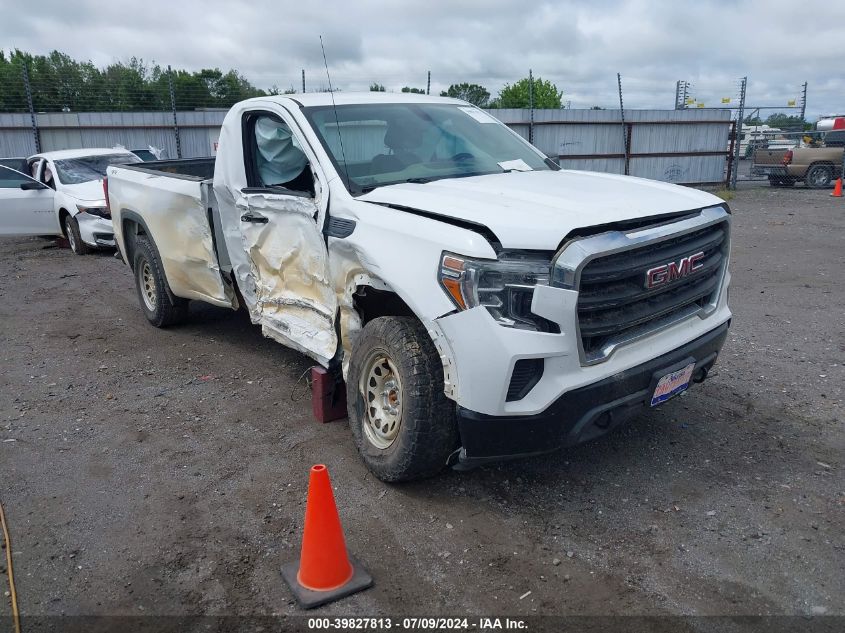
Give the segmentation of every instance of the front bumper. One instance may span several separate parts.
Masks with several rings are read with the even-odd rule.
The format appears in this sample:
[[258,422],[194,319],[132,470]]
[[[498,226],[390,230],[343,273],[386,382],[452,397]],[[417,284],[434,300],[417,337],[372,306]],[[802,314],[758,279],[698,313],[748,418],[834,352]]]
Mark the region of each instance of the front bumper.
[[726,322],[692,341],[670,352],[599,381],[565,393],[541,413],[525,416],[495,416],[478,413],[459,406],[457,412],[462,447],[455,453],[450,461],[458,468],[470,468],[489,461],[497,461],[540,454],[594,439],[636,416],[649,403],[656,379],[691,359],[695,361],[694,380],[701,383],[713,365],[726,338],[729,323]]
[[110,218],[104,218],[84,212],[80,212],[75,216],[79,226],[81,239],[88,245],[95,247],[114,247],[115,245],[113,224]]

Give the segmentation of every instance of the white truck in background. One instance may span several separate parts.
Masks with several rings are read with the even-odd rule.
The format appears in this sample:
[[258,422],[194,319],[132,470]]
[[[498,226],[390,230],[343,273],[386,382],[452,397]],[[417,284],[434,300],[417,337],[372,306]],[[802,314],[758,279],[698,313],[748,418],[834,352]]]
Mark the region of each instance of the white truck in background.
[[345,378],[350,426],[363,461],[381,480],[400,481],[431,475],[447,465],[466,468],[489,461],[538,454],[598,437],[648,407],[657,405],[706,377],[724,343],[731,315],[727,304],[730,210],[720,198],[694,189],[629,177],[563,170],[496,119],[460,100],[413,95],[337,93],[263,97],[237,103],[225,117],[216,158],[109,167],[108,198],[118,248],[133,271],[142,310],[152,324],[162,328],[185,319],[190,299],[230,308],[244,307],[265,335],[306,354]]

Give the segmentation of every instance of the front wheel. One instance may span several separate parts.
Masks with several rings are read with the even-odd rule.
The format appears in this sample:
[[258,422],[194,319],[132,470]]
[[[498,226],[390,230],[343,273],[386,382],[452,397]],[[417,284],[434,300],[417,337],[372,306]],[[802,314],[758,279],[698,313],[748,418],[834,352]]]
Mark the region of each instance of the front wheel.
[[446,465],[447,458],[457,445],[457,427],[454,404],[447,399],[443,391],[444,380],[441,361],[427,332],[420,322],[410,317],[379,317],[368,323],[354,341],[347,379],[347,395],[350,426],[358,449],[366,465],[379,479],[389,482],[404,481],[434,475]]
[[176,298],[172,302],[167,290],[166,279],[163,268],[156,252],[149,241],[144,237],[139,236],[135,242],[133,269],[139,300],[143,313],[151,324],[157,327],[165,327],[183,322],[187,318],[188,310],[188,299]]
[[66,236],[70,247],[73,252],[78,255],[85,255],[90,253],[94,250],[86,244],[82,239],[78,223],[75,217],[68,214],[64,216],[64,227]]

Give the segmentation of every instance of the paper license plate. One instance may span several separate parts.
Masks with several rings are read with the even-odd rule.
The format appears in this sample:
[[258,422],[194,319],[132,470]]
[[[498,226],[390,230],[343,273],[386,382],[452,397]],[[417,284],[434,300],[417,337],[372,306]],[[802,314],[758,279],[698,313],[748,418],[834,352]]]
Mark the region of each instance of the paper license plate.
[[665,375],[659,379],[651,400],[651,406],[655,406],[664,402],[687,389],[689,385],[695,367],[695,363],[691,363],[683,368]]

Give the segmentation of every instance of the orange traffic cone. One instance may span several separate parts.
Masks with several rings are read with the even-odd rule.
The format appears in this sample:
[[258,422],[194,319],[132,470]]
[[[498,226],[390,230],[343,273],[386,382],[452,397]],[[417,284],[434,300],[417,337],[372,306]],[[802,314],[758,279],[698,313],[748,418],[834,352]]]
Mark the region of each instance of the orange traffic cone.
[[834,190],[831,196],[834,197],[842,197],[842,179],[840,176],[835,182]]
[[341,524],[335,503],[328,472],[325,465],[320,464],[311,467],[300,560],[283,565],[281,572],[301,607],[308,609],[332,602],[372,586],[373,579],[356,561],[348,556]]

